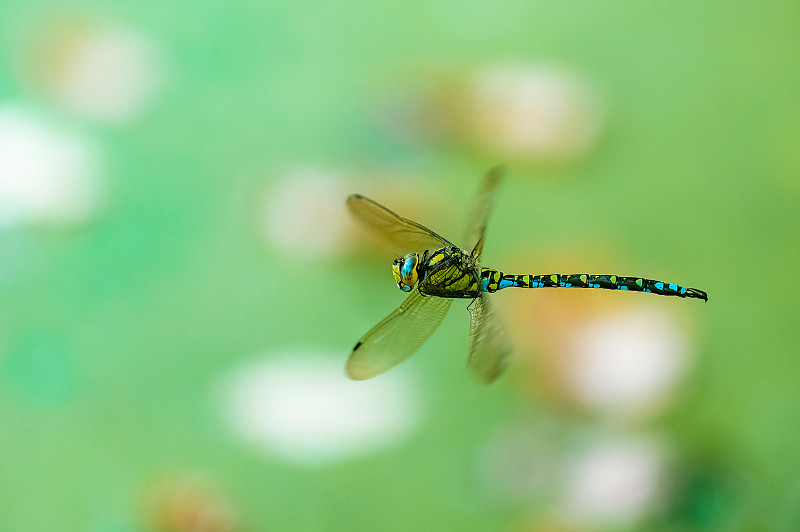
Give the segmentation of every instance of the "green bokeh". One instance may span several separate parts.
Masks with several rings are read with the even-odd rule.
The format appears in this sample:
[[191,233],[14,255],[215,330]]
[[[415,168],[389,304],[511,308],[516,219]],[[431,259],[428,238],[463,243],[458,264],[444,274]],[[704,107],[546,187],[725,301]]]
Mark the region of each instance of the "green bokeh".
[[[491,497],[475,475],[475,454],[497,429],[521,415],[512,377],[488,389],[475,386],[463,370],[467,315],[458,308],[410,365],[423,372],[427,414],[420,431],[398,446],[324,467],[304,468],[265,458],[224,437],[209,395],[222,374],[255,354],[298,343],[340,351],[343,363],[355,339],[400,300],[384,262],[360,262],[355,258],[305,262],[265,247],[255,228],[258,204],[248,192],[264,190],[288,166],[305,163],[349,169],[385,167],[423,169],[438,190],[453,190],[451,213],[466,205],[483,171],[496,162],[455,145],[401,143],[376,127],[368,104],[415,73],[476,67],[507,59],[566,63],[597,82],[608,109],[608,124],[590,159],[561,169],[511,168],[490,227],[485,259],[498,267],[518,250],[550,249],[562,242],[617,249],[630,273],[681,281],[708,291],[710,303],[664,302],[697,306],[689,313],[700,341],[691,390],[657,427],[678,443],[689,480],[674,508],[642,530],[797,530],[800,525],[800,335],[798,305],[800,298],[800,6],[795,2],[672,2],[667,4],[503,1],[487,4],[440,0],[391,4],[307,2],[115,2],[59,4],[58,10],[122,22],[146,33],[164,49],[168,75],[165,90],[141,119],[123,127],[82,124],[100,140],[111,172],[108,210],[95,223],[76,231],[25,230],[1,237],[4,280],[0,295],[0,531],[147,530],[141,507],[148,487],[162,478],[198,470],[208,477],[236,508],[246,530],[516,530],[537,510]],[[41,2],[6,0],[0,6],[0,96],[13,101],[38,98],[14,73],[25,39],[55,7]],[[530,264],[531,274],[562,270],[560,264]],[[16,251],[28,257],[22,267],[12,259]],[[441,231],[458,230],[458,218]]]

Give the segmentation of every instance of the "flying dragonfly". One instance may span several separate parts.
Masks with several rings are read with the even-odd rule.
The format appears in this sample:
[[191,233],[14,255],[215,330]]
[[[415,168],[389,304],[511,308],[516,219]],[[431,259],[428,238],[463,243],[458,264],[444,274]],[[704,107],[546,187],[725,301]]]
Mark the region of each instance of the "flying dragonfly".
[[497,167],[489,171],[484,179],[469,218],[466,242],[473,245],[472,251],[466,251],[419,223],[399,215],[380,204],[359,194],[351,194],[346,201],[347,207],[355,218],[411,252],[393,261],[392,270],[397,287],[410,294],[400,306],[369,331],[356,343],[347,361],[346,370],[349,377],[356,380],[370,379],[386,371],[413,354],[439,326],[455,298],[473,300],[469,306],[470,318],[468,367],[482,382],[493,382],[505,369],[511,350],[502,325],[493,310],[487,295],[508,287],[529,288],[592,288],[643,292],[661,295],[709,300],[706,292],[672,283],[643,278],[616,275],[568,274],[516,275],[481,266],[481,256],[488,219],[493,206],[495,193],[503,174],[502,167]]

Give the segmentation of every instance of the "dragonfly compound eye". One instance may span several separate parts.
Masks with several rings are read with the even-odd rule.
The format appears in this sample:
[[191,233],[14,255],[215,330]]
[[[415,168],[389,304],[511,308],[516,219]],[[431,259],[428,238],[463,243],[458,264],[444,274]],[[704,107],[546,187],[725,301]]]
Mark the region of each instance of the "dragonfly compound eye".
[[356,217],[381,231],[398,246],[412,241],[423,254],[411,253],[396,259],[392,265],[393,275],[398,287],[407,294],[402,304],[363,336],[354,346],[347,363],[347,375],[353,379],[364,380],[383,373],[416,351],[440,324],[454,299],[470,299],[469,357],[467,365],[482,382],[489,383],[496,379],[504,369],[511,352],[511,345],[503,331],[503,327],[489,305],[489,294],[505,288],[587,288],[649,293],[667,296],[708,300],[708,294],[701,290],[647,278],[620,276],[612,274],[507,274],[502,271],[480,266],[480,259],[485,231],[496,189],[503,171],[498,167],[490,171],[485,177],[472,210],[467,243],[473,247],[471,252],[459,248],[443,237],[422,225],[404,217],[361,195],[353,194],[347,198],[347,207]]
[[399,288],[405,292],[411,291],[416,283],[418,278],[417,273],[417,265],[419,261],[419,255],[416,253],[409,253],[404,258],[393,261],[392,269],[394,278]]

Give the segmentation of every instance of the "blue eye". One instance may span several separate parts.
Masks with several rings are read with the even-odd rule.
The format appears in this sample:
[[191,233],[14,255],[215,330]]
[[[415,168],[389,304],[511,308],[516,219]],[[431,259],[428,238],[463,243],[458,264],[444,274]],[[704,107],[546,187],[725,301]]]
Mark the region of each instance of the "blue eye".
[[410,254],[406,256],[402,266],[401,273],[404,278],[407,278],[412,275],[417,265],[418,259],[416,254]]
[[[490,310],[488,294],[511,287],[522,288],[571,287],[644,292],[668,296],[708,300],[708,294],[701,290],[644,278],[601,274],[509,274],[480,265],[484,235],[497,186],[502,176],[502,167],[496,167],[488,173],[480,187],[480,192],[471,211],[467,249],[461,249],[423,225],[403,217],[374,201],[355,193],[347,198],[347,207],[354,216],[386,234],[396,244],[402,245],[408,241],[418,244],[422,254],[414,251],[396,259],[392,265],[392,274],[397,287],[409,294],[400,306],[358,340],[347,361],[347,373],[352,379],[361,380],[371,378],[387,370],[416,351],[440,324],[455,298],[472,300],[467,307],[470,311],[469,350],[468,367],[486,384],[498,377],[506,365],[511,348],[495,313]],[[536,230],[528,236],[536,238]],[[429,244],[439,247],[420,247]]]

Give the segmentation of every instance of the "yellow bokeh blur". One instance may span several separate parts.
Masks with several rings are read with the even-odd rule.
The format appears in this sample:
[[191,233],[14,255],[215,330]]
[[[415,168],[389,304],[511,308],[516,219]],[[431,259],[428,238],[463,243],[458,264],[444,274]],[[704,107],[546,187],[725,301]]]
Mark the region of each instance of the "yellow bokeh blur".
[[[800,530],[799,332],[800,72],[797,59],[800,6],[793,2],[716,3],[472,2],[434,0],[393,5],[346,2],[52,2],[5,0],[0,8],[0,484],[0,531],[176,532],[402,530],[547,531]],[[457,300],[441,326],[414,356],[385,374],[365,382],[348,381],[343,368],[354,343],[406,297],[392,281],[391,261],[409,252],[374,240],[347,216],[346,195],[359,192],[461,244],[471,204],[485,171],[506,164],[482,256],[486,266],[517,274],[585,273],[642,276],[706,290],[709,302],[603,290],[502,290],[490,297],[515,347],[508,371],[490,387],[477,384],[466,369],[469,315]]]

